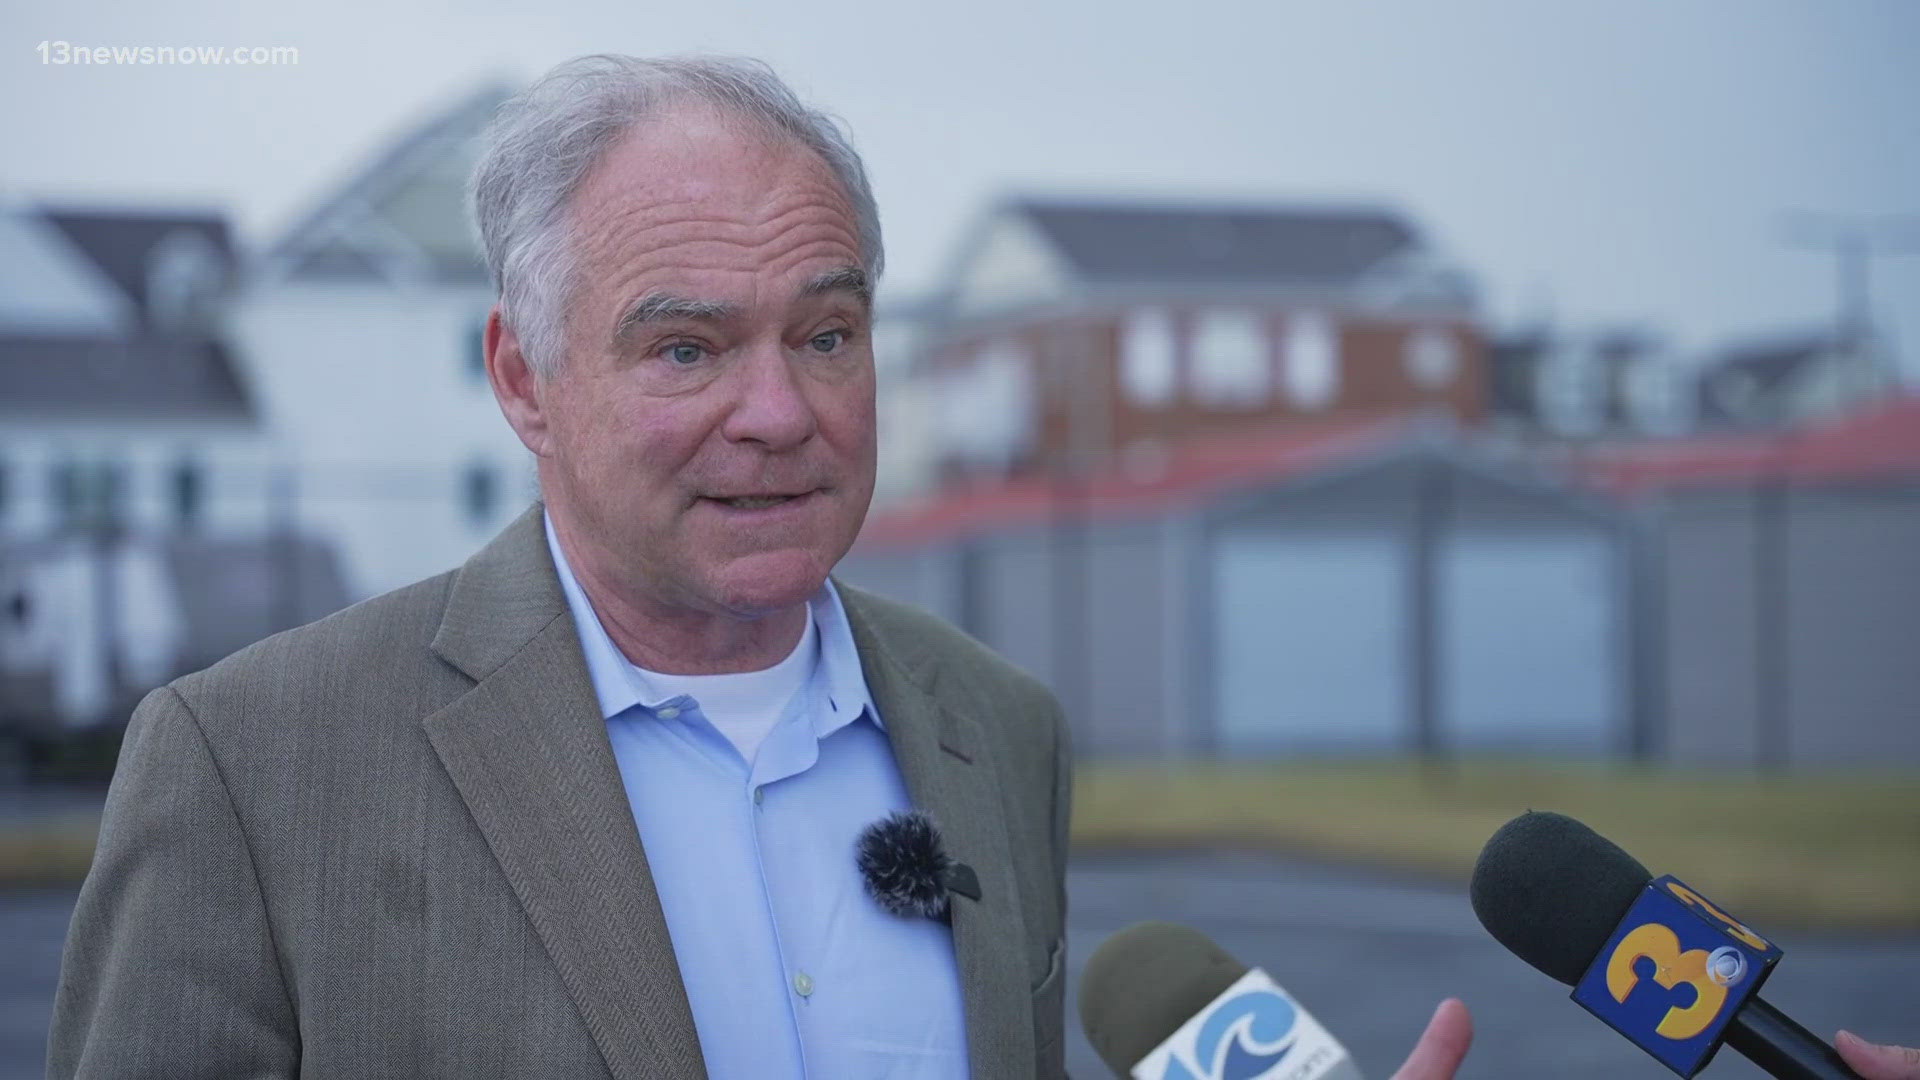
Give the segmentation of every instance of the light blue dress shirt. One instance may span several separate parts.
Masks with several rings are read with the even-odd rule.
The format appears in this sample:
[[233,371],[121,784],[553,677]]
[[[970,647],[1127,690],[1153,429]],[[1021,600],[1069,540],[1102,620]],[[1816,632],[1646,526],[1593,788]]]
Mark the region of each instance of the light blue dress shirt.
[[962,991],[949,928],[933,920],[889,915],[867,894],[855,860],[856,838],[867,825],[911,804],[863,675],[843,606],[831,581],[810,602],[818,650],[810,676],[748,763],[690,696],[665,697],[611,642],[565,559],[548,516],[547,539],[575,624],[668,927],[709,1074],[715,1080],[811,1077],[824,1080],[965,1078],[969,1067]]

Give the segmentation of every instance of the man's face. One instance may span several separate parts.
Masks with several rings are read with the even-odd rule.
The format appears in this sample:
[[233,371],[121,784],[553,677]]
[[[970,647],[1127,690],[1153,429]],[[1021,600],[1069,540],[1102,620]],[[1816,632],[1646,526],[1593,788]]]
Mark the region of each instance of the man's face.
[[663,606],[751,619],[802,602],[816,590],[856,537],[872,496],[875,465],[875,404],[869,304],[853,213],[828,167],[806,148],[762,135],[743,124],[693,112],[634,128],[591,172],[570,204],[579,272],[567,317],[567,357],[541,397],[552,437],[543,471],[550,502],[564,502],[575,529],[640,596]]

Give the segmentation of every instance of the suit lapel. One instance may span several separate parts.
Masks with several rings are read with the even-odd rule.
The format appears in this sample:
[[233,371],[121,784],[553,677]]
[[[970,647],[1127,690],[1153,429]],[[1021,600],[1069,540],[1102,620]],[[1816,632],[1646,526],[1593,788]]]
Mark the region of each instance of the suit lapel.
[[1025,928],[1008,843],[993,747],[983,738],[978,722],[948,706],[939,695],[930,667],[920,662],[910,643],[876,625],[876,613],[857,590],[837,582],[870,692],[879,710],[914,806],[933,817],[950,856],[973,867],[979,877],[981,900],[953,896],[953,939],[965,999],[971,1072],[981,1076],[1014,1076],[1030,1074],[1035,1058],[1035,1038],[1024,956]]
[[469,692],[424,720],[425,731],[554,963],[615,1078],[705,1076],[701,1052],[666,924],[547,544],[539,502],[464,566],[455,577],[434,651],[478,681]]

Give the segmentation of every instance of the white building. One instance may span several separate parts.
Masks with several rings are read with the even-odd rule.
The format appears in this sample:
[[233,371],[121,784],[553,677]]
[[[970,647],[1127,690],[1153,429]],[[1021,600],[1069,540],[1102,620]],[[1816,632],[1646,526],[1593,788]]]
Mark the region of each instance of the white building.
[[493,300],[464,196],[483,127],[508,90],[490,85],[400,136],[350,176],[249,266],[234,325],[264,425],[287,447],[295,467],[297,516],[305,527],[337,542],[350,589],[357,598],[373,595],[456,566],[523,508],[532,495],[533,461],[503,418],[486,379],[480,335]]
[[[225,223],[216,213],[15,208],[0,215],[0,690],[0,724],[91,724],[111,716],[126,697],[173,676],[180,664],[223,644],[234,647],[273,629],[262,589],[206,606],[194,601],[211,593],[197,567],[239,567],[264,551],[246,484],[275,453],[221,327],[234,261]],[[317,588],[306,605],[280,603],[281,625],[337,607],[337,590]],[[289,535],[283,545],[312,563],[313,546]],[[244,552],[219,534],[238,529],[252,534]]]

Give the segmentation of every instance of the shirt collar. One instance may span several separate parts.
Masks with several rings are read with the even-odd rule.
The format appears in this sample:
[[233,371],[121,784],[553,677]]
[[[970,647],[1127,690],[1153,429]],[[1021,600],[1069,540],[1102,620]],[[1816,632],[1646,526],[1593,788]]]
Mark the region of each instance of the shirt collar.
[[[542,510],[548,546],[581,643],[588,672],[604,719],[610,719],[638,704],[652,711],[672,698],[652,685],[644,672],[626,658],[613,643],[571,569],[555,533],[550,513]],[[885,730],[866,684],[845,609],[833,582],[828,578],[811,598],[810,607],[820,648],[818,663],[810,681],[823,695],[821,704],[828,714],[816,718],[816,731],[821,737],[865,714]]]

